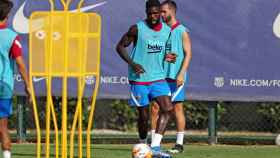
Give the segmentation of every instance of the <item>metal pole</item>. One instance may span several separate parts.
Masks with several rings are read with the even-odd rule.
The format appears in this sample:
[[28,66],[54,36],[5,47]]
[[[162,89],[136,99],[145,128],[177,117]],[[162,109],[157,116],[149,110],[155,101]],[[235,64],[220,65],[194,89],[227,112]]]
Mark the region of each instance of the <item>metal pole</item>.
[[214,102],[209,102],[208,105],[208,143],[211,145],[217,144],[218,140],[217,142],[217,102],[216,102],[212,101]]
[[18,96],[17,99],[17,114],[18,118],[17,116],[18,121],[17,134],[17,141],[18,143],[22,143],[25,142],[26,138],[26,131],[25,120],[24,118],[26,109],[24,104],[25,100],[25,97],[21,96]]

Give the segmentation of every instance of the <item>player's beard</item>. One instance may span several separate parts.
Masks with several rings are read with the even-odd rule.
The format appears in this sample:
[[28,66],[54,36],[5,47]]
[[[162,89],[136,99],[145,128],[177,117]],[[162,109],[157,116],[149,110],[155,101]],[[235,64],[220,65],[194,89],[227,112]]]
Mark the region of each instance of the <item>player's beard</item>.
[[165,18],[164,19],[165,23],[169,23],[171,21],[172,17],[173,16],[169,15]]
[[154,26],[159,24],[160,22],[160,18],[156,20],[151,20],[151,24]]

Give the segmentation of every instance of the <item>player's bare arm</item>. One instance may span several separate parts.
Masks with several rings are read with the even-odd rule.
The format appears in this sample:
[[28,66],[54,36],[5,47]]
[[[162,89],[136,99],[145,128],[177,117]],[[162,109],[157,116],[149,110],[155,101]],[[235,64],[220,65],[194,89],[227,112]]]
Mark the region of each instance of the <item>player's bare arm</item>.
[[116,49],[121,58],[129,64],[134,70],[136,74],[140,74],[145,72],[145,71],[141,65],[133,62],[129,56],[126,48],[132,43],[135,45],[137,41],[138,30],[136,25],[132,25],[134,26],[131,26],[127,33],[125,33],[117,45]]
[[185,76],[184,78],[186,72],[188,69],[191,59],[192,55],[191,46],[191,40],[188,33],[184,31],[182,39],[183,41],[183,47],[184,51],[185,55],[184,53],[184,58],[179,74],[177,76],[177,86],[178,86],[182,85],[185,81],[184,82],[185,78]]
[[25,85],[25,90],[29,98],[29,102],[31,102],[31,92],[30,87],[29,78],[27,74],[27,70],[25,65],[24,60],[22,56],[20,56],[15,59],[18,67],[19,72],[21,75],[24,81]]

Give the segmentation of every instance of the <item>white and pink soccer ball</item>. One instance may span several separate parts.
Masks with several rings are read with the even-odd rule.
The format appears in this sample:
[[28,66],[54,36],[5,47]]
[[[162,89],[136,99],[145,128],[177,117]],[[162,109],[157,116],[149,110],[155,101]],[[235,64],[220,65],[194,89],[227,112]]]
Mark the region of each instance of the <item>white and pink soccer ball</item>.
[[150,147],[146,144],[137,144],[133,146],[132,153],[132,158],[152,158],[152,152]]

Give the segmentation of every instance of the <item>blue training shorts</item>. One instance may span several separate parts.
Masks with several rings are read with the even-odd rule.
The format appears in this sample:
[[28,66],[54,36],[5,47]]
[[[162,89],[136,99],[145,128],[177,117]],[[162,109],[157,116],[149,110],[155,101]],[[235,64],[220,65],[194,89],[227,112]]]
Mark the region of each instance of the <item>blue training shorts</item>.
[[148,106],[151,101],[155,98],[161,96],[171,96],[171,92],[167,82],[164,80],[161,81],[153,82],[147,85],[131,84],[130,87],[131,92],[130,93],[131,99],[130,97],[129,103],[131,106],[142,107]]
[[0,99],[0,118],[8,118],[12,113],[12,99]]
[[177,86],[176,82],[168,82],[169,88],[170,86],[171,94],[171,101],[174,102],[180,102],[184,101],[186,97],[185,92],[184,84],[178,87]]

